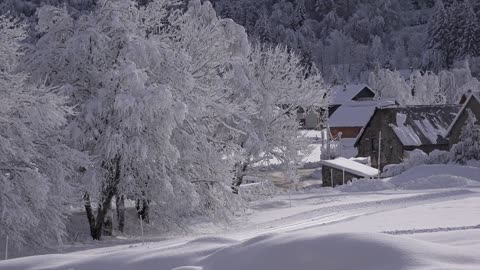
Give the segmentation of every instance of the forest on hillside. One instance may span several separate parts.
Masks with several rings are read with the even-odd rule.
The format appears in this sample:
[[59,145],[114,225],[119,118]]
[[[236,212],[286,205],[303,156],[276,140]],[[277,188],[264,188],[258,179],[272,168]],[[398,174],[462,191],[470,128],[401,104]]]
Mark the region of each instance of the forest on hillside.
[[[453,98],[467,91],[478,87],[477,81],[471,81],[480,75],[480,30],[479,26],[480,12],[480,2],[468,0],[302,0],[212,0],[213,6],[220,17],[233,19],[237,23],[245,27],[251,41],[274,45],[281,44],[301,55],[303,63],[309,66],[315,65],[328,83],[335,84],[365,82],[375,85],[379,80],[396,81],[403,79],[403,84],[411,84],[410,79],[416,69],[434,76],[434,91],[445,93]],[[0,8],[2,11],[14,10],[28,17],[34,16],[36,7],[46,4],[61,6],[66,5],[71,9],[76,11],[89,10],[95,5],[96,0],[6,0]],[[139,5],[146,5],[151,0],[138,0]],[[399,84],[390,82],[381,82],[380,84]],[[395,88],[404,86],[393,85],[388,87]],[[390,74],[381,69],[391,70]],[[407,88],[416,88],[411,85]]]
[[[291,0],[242,0],[238,1],[214,0],[216,9],[222,16],[231,18],[245,27],[250,36],[254,36],[258,41],[276,44],[284,44],[300,52],[307,63],[314,63],[331,83],[339,79],[345,82],[366,81],[370,72],[376,68],[386,68],[399,70],[416,69],[435,71],[452,68],[455,62],[460,62],[468,57],[473,58],[479,56],[479,31],[478,20],[480,16],[480,2],[465,0],[388,0]],[[476,59],[470,59],[472,67]]]

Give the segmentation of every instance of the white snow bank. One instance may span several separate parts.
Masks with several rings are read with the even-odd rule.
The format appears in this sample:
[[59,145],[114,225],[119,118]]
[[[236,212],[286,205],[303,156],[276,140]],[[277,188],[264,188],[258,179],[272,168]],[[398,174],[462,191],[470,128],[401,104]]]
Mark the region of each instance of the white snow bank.
[[369,180],[365,179],[352,181],[354,182],[338,188],[342,191],[347,192],[359,192],[376,191],[392,189],[418,190],[431,189],[451,188],[474,187],[480,186],[480,167],[473,167],[448,164],[450,165],[425,165],[414,167],[399,175],[381,181],[377,180]]
[[317,232],[286,234],[271,234],[259,236],[242,242],[234,242],[228,239],[216,238],[202,239],[171,247],[139,246],[107,251],[106,249],[62,255],[51,255],[30,257],[0,262],[0,269],[56,269],[95,270],[113,269],[120,270],[136,269],[149,270],[247,270],[290,270],[294,269],[311,270],[325,269],[334,270],[371,269],[452,269],[460,270],[480,269],[480,251],[462,247],[436,244],[407,237],[373,233],[360,233],[320,234]]
[[[430,189],[453,188],[474,186],[478,186],[480,184],[477,182],[475,182],[467,178],[459,176],[447,175],[434,175],[429,177],[413,179],[409,181],[405,181],[405,179],[401,179],[400,183],[397,183],[397,187],[400,187],[407,190],[417,190]],[[389,182],[392,183],[392,181]]]
[[354,178],[353,182],[350,182],[344,185],[337,187],[338,190],[345,192],[364,192],[377,191],[395,189],[395,186],[387,181],[384,181],[376,179],[367,179],[355,180]]
[[325,269],[334,270],[370,269],[477,269],[480,265],[480,259],[466,249],[457,248],[424,242],[404,237],[392,237],[380,234],[356,234],[348,233],[324,235],[302,233],[304,234],[272,235],[258,237],[230,247],[223,249],[202,261],[202,270],[244,270],[248,269],[263,270],[290,270],[294,269],[311,270]]
[[[478,184],[480,181],[480,168],[476,167],[463,166],[459,165],[447,164],[449,165],[425,165],[414,167],[401,174],[391,178],[389,182],[399,187],[404,187],[423,186],[423,189],[433,188],[454,187],[463,187],[472,184]],[[450,180],[453,184],[448,184]],[[456,182],[457,186],[453,186]]]
[[378,169],[373,168],[371,167],[352,160],[341,157],[340,157],[333,160],[324,160],[320,162],[321,164],[341,170],[345,170],[345,172],[347,172],[360,176],[367,177],[365,178],[373,177],[377,176],[379,173]]

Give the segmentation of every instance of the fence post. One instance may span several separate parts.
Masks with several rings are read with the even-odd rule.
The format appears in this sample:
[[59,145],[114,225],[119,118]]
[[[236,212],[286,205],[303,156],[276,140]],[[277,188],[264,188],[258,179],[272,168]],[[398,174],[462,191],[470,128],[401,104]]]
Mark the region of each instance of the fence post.
[[342,168],[343,176],[342,186],[343,185],[345,185],[345,168]]
[[331,183],[333,189],[335,187],[334,182],[333,173],[333,169],[330,169],[331,177]]
[[143,218],[141,214],[140,216],[140,224],[141,228],[142,242],[143,246],[145,243],[144,235],[143,224]]
[[379,131],[379,139],[378,156],[378,169],[379,173],[378,175],[378,179],[380,179],[381,165],[381,145],[382,137],[382,133],[383,132]]
[[5,260],[9,259],[8,258],[8,249],[9,241],[9,237],[7,234],[6,238],[5,251]]

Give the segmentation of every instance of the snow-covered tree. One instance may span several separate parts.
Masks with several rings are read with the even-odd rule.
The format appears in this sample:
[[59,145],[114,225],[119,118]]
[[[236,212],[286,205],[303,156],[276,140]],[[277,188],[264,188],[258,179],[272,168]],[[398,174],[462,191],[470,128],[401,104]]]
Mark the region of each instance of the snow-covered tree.
[[[181,70],[177,68],[183,58],[170,49],[155,40],[147,38],[149,31],[162,25],[143,25],[138,8],[134,2],[126,0],[118,1],[99,1],[93,13],[74,19],[61,9],[45,6],[39,10],[39,29],[43,34],[27,62],[37,78],[48,77],[48,83],[52,85],[62,85],[69,88],[69,94],[77,105],[77,115],[70,124],[72,143],[77,149],[88,153],[95,158],[95,165],[86,171],[94,170],[93,176],[85,189],[85,206],[90,224],[91,234],[94,239],[101,239],[104,220],[114,196],[124,196],[149,202],[157,206],[156,210],[165,209],[165,202],[179,202],[194,193],[192,187],[173,174],[179,156],[179,152],[171,139],[173,131],[183,122],[186,110],[185,104],[175,98],[175,85],[172,85],[170,76],[177,76],[188,87],[189,77],[182,77]],[[91,201],[98,203],[97,214],[94,216]],[[167,12],[156,14],[160,19]]]
[[267,10],[265,6],[263,6],[261,11],[260,12],[260,17],[257,21],[255,25],[255,32],[259,39],[262,43],[266,43],[271,42],[271,34],[272,36],[271,29],[270,20],[268,16]]
[[422,73],[419,71],[415,71],[410,77],[410,85],[412,96],[407,102],[408,105],[423,105],[444,104],[447,102],[446,93],[440,87],[439,83],[439,79],[437,75],[431,72]]
[[[181,154],[177,171],[179,177],[194,183],[200,199],[200,211],[207,215],[222,213],[213,209],[228,208],[234,210],[235,199],[229,198],[233,167],[237,160],[244,158],[239,153],[241,147],[238,142],[240,136],[254,132],[249,116],[257,114],[255,103],[251,100],[255,95],[246,74],[246,63],[249,52],[249,46],[245,29],[231,20],[218,18],[209,2],[202,3],[196,0],[190,2],[187,12],[178,18],[172,21],[172,34],[175,38],[170,46],[180,49],[187,57],[183,70],[191,76],[192,87],[176,92],[177,98],[187,105],[188,110],[183,125],[174,131],[174,139]],[[177,82],[184,81],[180,77]]]
[[466,122],[461,132],[459,139],[460,139],[459,143],[454,145],[451,150],[452,160],[456,162],[463,163],[467,162],[471,160],[480,160],[480,124],[471,110],[467,108],[468,117]]
[[87,166],[86,160],[82,155],[66,146],[63,130],[67,122],[67,117],[72,116],[72,108],[66,105],[67,99],[59,93],[63,89],[48,87],[41,84],[28,84],[28,74],[18,72],[19,57],[22,55],[19,42],[26,38],[25,26],[15,19],[0,15],[0,180],[0,237],[9,236],[13,243],[20,245],[42,246],[50,244],[54,241],[61,241],[65,233],[65,221],[68,204],[72,203],[75,196],[72,189],[72,180],[75,174],[76,166]]
[[240,142],[244,159],[236,164],[236,174],[233,183],[234,189],[241,185],[244,176],[250,171],[255,169],[253,165],[276,163],[280,164],[286,174],[291,178],[295,177],[295,171],[301,157],[301,153],[306,147],[299,132],[299,124],[296,118],[296,112],[299,107],[306,108],[326,109],[329,101],[328,94],[322,78],[318,71],[314,68],[310,71],[301,64],[301,58],[283,47],[255,46],[252,50],[249,59],[249,71],[248,76],[251,81],[251,86],[256,93],[257,107],[258,112],[250,118],[254,126],[254,132],[248,133],[242,137]]
[[411,89],[407,84],[398,71],[393,71],[386,69],[381,69],[377,71],[370,73],[368,82],[372,89],[376,91],[378,96],[384,98],[393,98],[403,105],[407,104],[411,98],[412,94]]

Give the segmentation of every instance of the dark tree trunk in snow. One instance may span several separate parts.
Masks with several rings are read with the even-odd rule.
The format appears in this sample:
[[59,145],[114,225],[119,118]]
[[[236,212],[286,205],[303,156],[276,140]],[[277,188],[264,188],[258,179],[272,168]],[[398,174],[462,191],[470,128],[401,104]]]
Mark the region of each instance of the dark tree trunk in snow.
[[85,207],[90,226],[90,234],[94,240],[101,240],[102,232],[103,234],[104,224],[106,220],[108,211],[110,210],[111,203],[114,196],[117,192],[117,188],[120,180],[120,158],[118,157],[113,161],[115,166],[110,166],[106,168],[110,173],[110,176],[106,183],[101,195],[101,201],[98,206],[97,214],[96,218],[94,217],[89,196],[86,193]]
[[248,163],[246,162],[240,162],[235,165],[235,175],[232,184],[232,189],[234,194],[238,194],[239,190],[238,190],[243,181],[244,175],[245,177],[245,172],[248,166]]
[[118,196],[117,194],[116,201],[116,208],[118,224],[118,230],[123,233],[124,232],[125,218],[125,199],[123,195],[122,196]]
[[145,199],[137,199],[136,202],[136,207],[138,215],[138,217],[142,219],[143,221],[144,222],[148,224],[149,222],[149,201]]
[[95,233],[95,218],[91,204],[90,198],[88,193],[85,193],[84,196],[84,204],[90,229],[90,233],[93,239],[94,237],[95,236],[94,231]]

